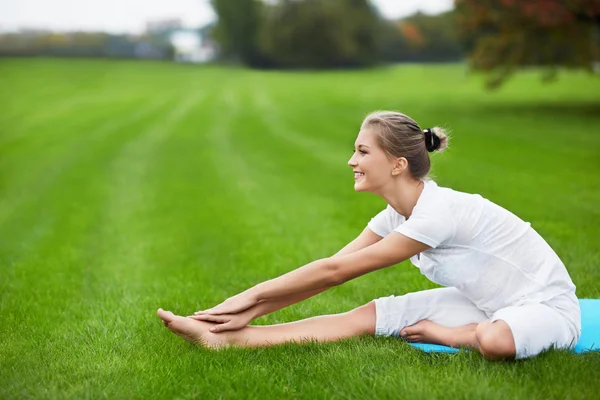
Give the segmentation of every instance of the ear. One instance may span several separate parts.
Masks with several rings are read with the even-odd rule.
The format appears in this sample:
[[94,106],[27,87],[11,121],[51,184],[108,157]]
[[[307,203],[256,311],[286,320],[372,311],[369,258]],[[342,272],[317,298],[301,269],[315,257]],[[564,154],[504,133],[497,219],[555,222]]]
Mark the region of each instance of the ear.
[[402,174],[408,167],[408,162],[406,158],[402,157],[399,158],[395,160],[394,166],[392,170],[392,176],[396,176]]

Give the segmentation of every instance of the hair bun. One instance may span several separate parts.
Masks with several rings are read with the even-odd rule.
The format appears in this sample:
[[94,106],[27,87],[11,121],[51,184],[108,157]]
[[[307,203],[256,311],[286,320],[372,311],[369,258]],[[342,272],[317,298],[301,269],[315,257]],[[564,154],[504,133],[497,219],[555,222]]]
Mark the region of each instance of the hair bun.
[[447,146],[448,142],[448,137],[444,129],[437,127],[423,129],[423,133],[425,137],[425,142],[426,148],[428,152],[432,152],[436,151],[440,152],[444,150]]
[[425,142],[426,148],[428,152],[432,152],[436,150],[439,146],[440,145],[440,141],[439,137],[435,134],[431,128],[428,128],[423,130],[423,131],[425,138]]

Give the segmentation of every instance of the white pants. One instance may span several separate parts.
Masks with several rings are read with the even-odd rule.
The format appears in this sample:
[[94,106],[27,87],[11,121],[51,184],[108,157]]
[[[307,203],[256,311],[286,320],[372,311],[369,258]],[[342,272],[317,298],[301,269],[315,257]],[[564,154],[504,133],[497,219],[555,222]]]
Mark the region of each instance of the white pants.
[[560,295],[548,301],[508,307],[498,310],[490,315],[480,309],[455,288],[440,288],[395,296],[383,297],[375,300],[376,310],[376,336],[399,336],[402,328],[412,325],[422,320],[429,320],[447,327],[456,327],[474,323],[479,323],[488,319],[492,321],[503,320],[508,324],[514,337],[517,359],[531,357],[552,346],[556,348],[566,348],[577,345],[581,330],[579,303],[574,293]]

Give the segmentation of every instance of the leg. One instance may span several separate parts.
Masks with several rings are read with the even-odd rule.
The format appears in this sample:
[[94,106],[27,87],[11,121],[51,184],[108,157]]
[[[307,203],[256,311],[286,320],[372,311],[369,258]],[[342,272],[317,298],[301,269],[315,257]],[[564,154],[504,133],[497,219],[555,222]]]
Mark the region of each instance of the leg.
[[377,324],[376,335],[387,336],[400,336],[410,341],[441,344],[455,347],[464,346],[475,347],[475,329],[478,323],[487,320],[487,314],[475,306],[472,302],[456,289],[452,288],[441,288],[411,293],[401,296],[391,296],[375,300],[377,307]]
[[341,339],[375,333],[375,304],[372,302],[348,312],[339,314],[314,317],[289,323],[266,326],[248,326],[240,330],[217,333],[212,333],[207,330],[215,324],[178,316],[159,308],[158,315],[169,329],[188,341],[210,347],[215,348],[233,345],[252,347],[268,346],[286,342],[300,342],[304,340],[315,340],[321,342],[336,341]]
[[478,327],[477,336],[480,346],[480,351],[485,357],[490,359],[513,358],[520,359],[534,356],[551,347],[560,348],[568,348],[576,344],[578,337],[576,330],[571,329],[571,325],[568,318],[553,306],[553,299],[546,302],[506,307],[495,312],[491,319],[491,323]]
[[501,320],[491,324],[486,313],[478,309],[476,305],[454,288],[443,288],[411,293],[397,297],[393,296],[377,299],[377,334],[387,336],[400,336],[410,342],[416,342],[438,344],[454,347],[468,347],[475,348],[487,357],[492,359],[514,356],[514,346],[510,329]]
[[504,320],[497,320],[493,322],[485,321],[479,324],[476,329],[477,349],[486,359],[491,360],[514,359],[516,355],[515,341],[510,327]]
[[[471,324],[461,327],[449,328],[428,320],[423,320],[402,330],[407,340],[453,346],[466,346],[475,348],[488,360],[514,359],[532,357],[551,347],[562,348],[568,348],[575,345],[579,337],[577,327],[572,327],[567,316],[561,314],[560,309],[553,306],[552,299],[546,303],[536,303],[527,305],[506,307],[497,311],[490,320],[483,321],[478,324]],[[576,314],[579,308],[565,310]]]
[[471,324],[459,327],[451,328],[438,324],[428,320],[422,320],[416,324],[408,327],[402,330],[402,336],[407,340],[411,342],[438,344],[454,347],[469,347],[474,348],[480,352],[484,357],[490,360],[497,360],[511,358],[515,358],[515,346],[512,333],[507,323],[501,320],[496,321],[492,324],[489,319],[477,324]]

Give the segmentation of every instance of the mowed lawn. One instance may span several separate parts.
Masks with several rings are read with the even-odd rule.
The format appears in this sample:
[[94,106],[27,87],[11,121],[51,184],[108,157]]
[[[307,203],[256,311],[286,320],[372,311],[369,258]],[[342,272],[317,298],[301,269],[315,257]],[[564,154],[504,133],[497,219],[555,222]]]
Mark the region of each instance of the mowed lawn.
[[[282,73],[155,63],[76,60],[0,60],[0,69],[0,399],[51,398],[212,398],[380,398],[520,398],[597,398],[600,388],[600,352],[578,355],[552,350],[532,360],[490,363],[474,352],[462,351],[456,355],[423,353],[398,339],[365,337],[325,344],[288,344],[270,348],[211,351],[188,344],[165,329],[154,313],[159,306],[185,315],[215,304],[255,284],[334,253],[351,241],[386,204],[374,195],[354,192],[352,170],[347,164],[362,117],[376,109],[397,109],[416,119],[423,128],[441,124],[452,131],[451,149],[433,159],[437,184],[484,196],[532,223],[566,263],[581,298],[600,298],[600,76],[563,71],[556,82],[545,86],[535,71],[520,73],[497,92],[485,92],[480,77],[469,74],[464,65],[400,66],[370,71]],[[257,324],[281,323],[323,314],[344,312],[376,298],[437,287],[407,262],[367,275],[253,322]]]

